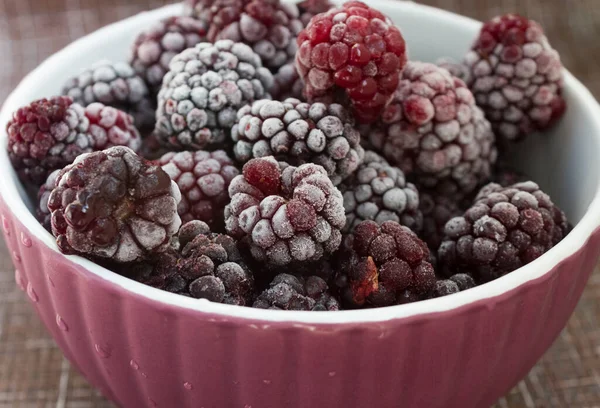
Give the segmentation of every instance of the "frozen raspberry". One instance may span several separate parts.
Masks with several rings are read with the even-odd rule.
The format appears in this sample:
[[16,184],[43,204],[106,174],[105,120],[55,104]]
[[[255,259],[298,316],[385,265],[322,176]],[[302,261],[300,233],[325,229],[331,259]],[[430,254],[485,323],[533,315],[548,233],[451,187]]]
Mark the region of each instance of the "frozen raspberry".
[[156,96],[161,86],[163,78],[169,68],[169,63],[173,57],[186,49],[206,40],[206,34],[207,28],[205,23],[192,17],[167,17],[153,25],[137,37],[132,47],[129,60],[136,73],[144,79],[152,94]]
[[268,288],[259,295],[252,307],[264,309],[314,311],[336,311],[341,309],[337,300],[329,291],[327,283],[319,277],[315,276],[310,276],[306,278],[298,277],[288,274],[283,273],[278,275],[273,279]]
[[72,165],[67,166],[58,174],[54,189],[48,199],[48,207],[51,212],[52,231],[62,252],[96,258],[105,258],[119,263],[143,260],[153,253],[163,251],[167,248],[171,238],[178,230],[181,222],[176,210],[180,197],[179,188],[160,167],[150,165],[128,148],[119,146],[102,151],[79,156]]
[[296,55],[296,65],[299,73],[305,82],[304,91],[309,101],[322,98],[336,100],[343,102],[347,99],[351,102],[355,116],[362,122],[373,122],[378,118],[396,90],[400,74],[406,63],[407,59],[405,42],[400,32],[387,17],[363,3],[352,1],[314,17],[298,37],[298,51]]
[[209,27],[207,35],[208,41],[212,42],[225,39],[250,45],[262,60],[265,66],[275,72],[283,65],[293,58],[297,50],[296,38],[304,26],[299,19],[298,7],[294,4],[277,0],[185,0],[186,13],[200,20]]
[[435,288],[436,278],[433,267],[428,261],[429,251],[426,244],[422,241],[409,229],[393,221],[387,221],[380,225],[373,221],[364,221],[355,227],[353,233],[345,237],[343,248],[338,254],[340,258],[340,267],[336,281],[341,290],[343,300],[353,307],[388,306],[417,300]]
[[391,164],[399,167],[408,175],[413,178],[419,187],[434,189],[440,193],[457,199],[474,191],[481,184],[490,178],[493,165],[497,156],[494,136],[489,123],[484,117],[482,112],[476,105],[472,94],[461,80],[450,75],[448,71],[429,63],[415,62],[410,61],[407,65],[391,104],[386,107],[378,124],[362,133],[373,149],[382,154]]
[[469,68],[463,62],[459,62],[451,58],[441,58],[436,61],[436,65],[449,71],[451,75],[460,79],[465,83],[469,83],[470,76],[470,72]]
[[567,106],[562,96],[563,81],[562,66],[558,52],[551,47],[541,26],[535,22],[514,14],[507,14],[488,21],[483,27],[471,50],[465,57],[465,62],[471,72],[469,85],[479,105],[484,111],[500,141],[509,142],[523,139],[529,134],[547,129],[563,115]]
[[225,210],[226,231],[236,238],[243,238],[248,244],[254,258],[274,265],[286,265],[296,261],[315,261],[337,250],[341,242],[341,231],[345,223],[342,194],[332,184],[323,167],[310,163],[296,167],[280,164],[272,157],[251,160],[243,166],[243,174],[236,177],[229,186],[230,203]]
[[214,43],[200,43],[176,56],[171,60],[169,72],[165,75],[162,87],[158,97],[157,124],[155,133],[162,144],[176,148],[213,150],[225,147],[239,108],[256,100],[270,97],[267,91],[273,84],[273,78],[270,72],[262,66],[259,56],[247,45],[226,40]]
[[460,203],[450,198],[431,191],[421,190],[419,196],[419,208],[422,213],[423,219],[423,227],[419,235],[428,245],[431,250],[436,251],[440,244],[443,238],[445,224],[452,218],[462,214]]
[[473,205],[459,217],[452,218],[445,226],[445,237],[438,251],[439,260],[447,276],[460,271],[471,273],[478,281],[486,282],[510,272],[536,259],[555,245],[565,236],[569,228],[565,215],[534,182],[529,181],[505,187],[492,183],[484,187],[479,193]]
[[117,146],[123,146],[128,147],[137,153],[141,147],[141,138],[139,133],[134,125],[132,116],[111,106],[106,106],[100,103],[92,103],[85,108],[85,115],[89,121],[89,133],[92,139],[93,145],[95,151],[104,150],[110,147]]
[[419,207],[419,194],[415,186],[411,183],[407,183],[404,174],[400,169],[390,166],[382,157],[371,151],[366,151],[363,163],[356,172],[342,183],[339,188],[343,195],[346,215],[346,224],[344,232],[350,232],[361,222],[365,220],[373,220],[381,225],[384,221],[394,221],[406,226],[415,231],[420,231],[423,219]]
[[230,182],[240,173],[226,153],[222,150],[211,153],[204,151],[168,153],[161,157],[158,161],[162,168],[177,184],[180,190],[182,197],[177,210],[184,223],[193,220],[200,220],[209,224],[215,231],[220,230],[224,227],[223,212],[225,205],[229,202],[228,189]]
[[303,95],[302,95],[304,84],[298,73],[294,62],[291,61],[280,67],[278,71],[274,75],[274,80],[272,88],[270,89],[270,93],[275,100],[283,100],[289,98],[294,98],[303,101],[304,99]]
[[303,103],[296,99],[289,99],[282,101],[259,100],[238,110],[238,120],[232,129],[232,137],[235,143],[234,150],[237,161],[245,162],[252,158],[271,156],[293,165],[299,165],[310,162],[323,166],[334,184],[337,185],[356,170],[363,159],[364,151],[360,144],[360,134],[354,127],[354,120],[340,104],[326,105],[322,103]]
[[461,273],[463,274],[457,274],[452,276],[448,279],[443,279],[437,281],[434,289],[430,295],[431,298],[446,296],[455,293],[469,289],[476,286],[475,282],[471,276],[467,274]]
[[10,160],[21,181],[39,186],[46,182],[48,175],[53,171],[69,164],[80,154],[92,151],[92,143],[89,133],[89,122],[84,113],[84,108],[73,102],[71,98],[62,96],[38,100],[14,112],[7,125],[8,143],[7,149]]
[[36,215],[38,220],[42,225],[45,229],[51,232],[51,214],[48,208],[48,201],[50,194],[55,187],[58,176],[61,170],[57,169],[50,174],[47,179],[45,183],[40,187],[37,198],[38,207],[36,209]]
[[335,6],[327,0],[304,0],[297,4],[300,15],[300,19],[304,26],[306,27],[314,16],[318,14],[324,13],[333,8]]
[[85,106],[97,102],[116,108],[132,115],[135,121],[136,128],[144,130],[154,127],[154,106],[147,87],[144,81],[129,64],[122,62],[112,63],[108,61],[100,61],[77,76],[68,80],[63,89],[63,94],[71,97],[75,102]]

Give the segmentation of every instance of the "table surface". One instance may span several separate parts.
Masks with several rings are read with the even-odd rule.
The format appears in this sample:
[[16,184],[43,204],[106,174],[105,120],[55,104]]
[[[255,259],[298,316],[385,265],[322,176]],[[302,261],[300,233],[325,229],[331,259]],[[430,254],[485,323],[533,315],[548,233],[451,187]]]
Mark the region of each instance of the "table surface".
[[[4,244],[0,240],[0,407],[63,407],[80,408],[112,406],[70,365],[43,327],[21,291],[17,290],[14,280],[14,270]],[[4,99],[22,77],[44,59],[74,40],[107,24],[149,9],[166,4],[167,0],[0,0],[0,102]],[[574,314],[556,342],[523,381],[497,403],[498,408],[537,407],[600,407],[600,271],[592,277]],[[537,20],[546,30],[552,44],[561,54],[565,66],[589,87],[596,97],[600,96],[600,0],[424,0],[420,2],[484,20],[504,12],[517,12]]]

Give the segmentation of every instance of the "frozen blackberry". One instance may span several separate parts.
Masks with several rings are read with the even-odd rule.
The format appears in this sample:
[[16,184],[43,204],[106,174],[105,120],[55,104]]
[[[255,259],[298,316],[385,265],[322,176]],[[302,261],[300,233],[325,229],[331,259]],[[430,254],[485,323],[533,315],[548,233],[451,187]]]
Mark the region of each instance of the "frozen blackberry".
[[22,182],[39,186],[46,182],[48,175],[53,171],[70,164],[78,155],[92,151],[92,143],[89,133],[89,121],[85,116],[83,107],[73,102],[71,98],[62,96],[38,100],[14,112],[6,127],[8,136],[8,156],[14,168]]
[[50,174],[47,179],[45,183],[40,187],[37,198],[38,207],[36,209],[36,215],[38,220],[42,225],[45,229],[51,232],[51,214],[48,208],[48,201],[50,194],[55,187],[58,176],[61,170],[57,169]]
[[285,265],[295,262],[315,261],[337,250],[341,242],[341,231],[345,223],[342,194],[332,184],[323,167],[310,163],[296,167],[280,164],[272,157],[251,159],[243,168],[243,174],[236,177],[229,186],[230,203],[225,210],[226,231],[236,238],[241,238],[249,245],[252,255],[256,260],[275,265]]
[[297,5],[277,0],[185,0],[186,13],[200,20],[209,27],[207,35],[208,41],[214,42],[225,39],[250,45],[262,60],[265,66],[275,72],[282,66],[293,58],[296,52],[296,38],[304,26],[299,19],[299,13]]
[[262,66],[259,56],[247,45],[226,40],[214,43],[199,43],[193,48],[187,49],[173,58],[170,64],[170,70],[165,76],[158,98],[157,123],[155,132],[160,142],[173,148],[214,150],[226,147],[239,108],[256,100],[270,97],[267,92],[273,85],[273,78],[270,72]]
[[138,128],[143,130],[154,127],[154,106],[148,89],[144,81],[129,64],[122,62],[113,63],[108,61],[100,61],[87,70],[67,81],[63,89],[63,94],[71,97],[75,102],[85,106],[97,102],[116,108],[132,115]]
[[469,67],[466,66],[463,62],[459,62],[451,58],[445,57],[447,58],[441,58],[436,61],[436,65],[449,71],[451,75],[460,79],[465,83],[469,83],[470,73]]
[[399,81],[399,76],[407,61],[405,42],[400,32],[385,15],[361,2],[351,1],[312,18],[308,25],[298,36],[298,51],[296,55],[296,66],[305,83],[304,92],[309,101],[323,98],[345,103],[348,99],[352,106],[354,114],[360,122],[370,123],[376,120],[393,96]]
[[386,107],[378,124],[363,134],[373,149],[380,153],[393,165],[400,167],[421,188],[435,189],[440,193],[458,199],[474,191],[479,185],[489,180],[497,155],[494,136],[489,123],[484,117],[482,112],[476,105],[472,94],[461,80],[450,75],[448,71],[433,64],[411,61],[407,65],[391,104]]
[[394,221],[406,226],[415,231],[420,231],[423,220],[419,207],[419,194],[415,186],[411,183],[407,183],[404,174],[400,169],[391,166],[379,155],[371,151],[366,151],[363,163],[358,170],[342,183],[339,188],[343,195],[346,215],[346,225],[343,232],[350,232],[361,222],[365,220],[372,220],[380,224],[386,221]]
[[426,190],[421,190],[419,196],[419,208],[422,213],[423,219],[423,227],[419,235],[428,245],[431,250],[436,251],[443,239],[445,224],[452,218],[462,214],[460,203],[448,197]]
[[186,49],[206,40],[207,25],[203,22],[190,17],[175,16],[166,18],[153,25],[137,37],[131,49],[129,62],[137,74],[144,79],[152,95],[157,96],[164,76],[169,69],[169,63],[173,57]]
[[532,20],[513,14],[509,14],[492,19],[484,24],[471,50],[465,57],[465,62],[471,71],[469,85],[479,105],[492,125],[499,141],[508,142],[520,140],[535,132],[547,129],[562,116],[566,108],[566,103],[562,96],[563,81],[562,66],[558,52],[551,47],[541,26]]
[[549,196],[542,191],[536,183],[529,181],[505,187],[492,183],[484,187],[479,193],[473,205],[461,216],[450,219],[445,227],[445,237],[438,251],[438,258],[447,276],[460,271],[470,272],[479,282],[486,282],[513,271],[537,258],[554,246],[565,236],[569,229],[565,214],[552,202]]
[[335,6],[327,0],[304,0],[297,4],[300,15],[300,20],[306,27],[310,21],[315,15],[319,14],[324,13],[333,8]]
[[181,224],[177,211],[180,195],[178,187],[160,167],[150,165],[128,148],[119,146],[102,151],[79,156],[72,165],[67,166],[58,174],[54,189],[48,198],[48,208],[51,212],[52,231],[62,252],[94,258],[105,258],[119,263],[143,260],[153,253],[164,251]]
[[329,291],[327,283],[319,277],[315,276],[310,276],[307,278],[298,277],[288,274],[283,273],[278,275],[273,279],[268,288],[261,293],[254,302],[253,307],[264,309],[289,310],[314,311],[332,311],[341,310],[337,300]]
[[303,103],[296,99],[288,99],[284,101],[259,100],[240,109],[237,115],[238,119],[232,130],[232,137],[235,143],[234,152],[237,160],[243,163],[252,158],[271,156],[293,165],[299,165],[310,162],[321,165],[326,171],[335,186],[355,171],[363,160],[364,151],[360,144],[360,136],[354,125],[352,116],[339,104],[326,105],[322,103]]
[[448,279],[442,279],[437,281],[435,287],[430,295],[431,298],[441,297],[469,289],[476,286],[475,282],[471,276],[467,274],[461,273],[463,274],[457,274],[452,276]]
[[338,254],[340,258],[340,265],[336,282],[341,291],[342,300],[352,307],[371,307],[388,306],[417,300],[434,289],[436,282],[436,278],[433,266],[428,262],[429,252],[426,244],[418,238],[416,234],[409,229],[393,221],[387,221],[380,225],[373,221],[363,221],[355,227],[353,233],[345,237],[343,248]]
[[141,148],[141,138],[139,133],[134,125],[132,116],[111,106],[106,106],[100,103],[92,103],[85,108],[85,115],[89,122],[89,127],[88,131],[92,140],[94,151],[104,150],[110,147],[117,146],[123,146],[128,147],[137,153]]
[[171,152],[164,155],[158,161],[162,168],[177,184],[180,190],[182,197],[178,207],[179,214],[183,222],[194,220],[204,221],[212,227],[213,231],[222,230],[224,225],[223,216],[223,209],[229,201],[228,191],[229,183],[240,173],[226,153],[221,150],[213,152],[200,151],[190,152],[186,151],[177,153]]
[[303,95],[302,95],[304,84],[298,73],[294,62],[290,61],[279,68],[279,69],[274,75],[274,80],[272,88],[269,90],[274,100],[283,100],[289,98],[294,98],[303,101],[304,99]]

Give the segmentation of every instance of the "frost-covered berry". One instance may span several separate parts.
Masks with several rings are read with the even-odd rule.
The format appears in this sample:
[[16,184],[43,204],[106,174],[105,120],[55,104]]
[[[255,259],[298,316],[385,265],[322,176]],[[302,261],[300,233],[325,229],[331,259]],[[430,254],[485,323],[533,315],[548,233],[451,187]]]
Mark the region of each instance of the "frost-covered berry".
[[508,14],[493,19],[485,23],[471,50],[465,57],[465,62],[470,70],[469,86],[475,96],[477,103],[484,111],[487,118],[491,123],[499,141],[508,142],[520,140],[537,131],[542,131],[548,128],[562,116],[566,108],[566,103],[562,96],[563,81],[562,66],[558,52],[552,48],[541,26],[532,20],[513,14]]
[[63,94],[71,97],[75,102],[85,106],[97,102],[116,108],[132,115],[135,121],[135,126],[142,130],[151,129],[154,125],[154,103],[149,91],[142,77],[140,77],[128,63],[120,62],[99,61],[90,68],[67,81],[63,89]]
[[238,119],[232,130],[232,138],[235,142],[234,151],[237,160],[243,163],[252,158],[271,156],[292,165],[300,165],[306,163],[316,163],[326,170],[334,185],[337,185],[355,171],[363,160],[364,151],[360,144],[360,134],[354,127],[354,119],[340,104],[303,103],[296,99],[287,99],[282,101],[259,100],[238,110]]
[[451,58],[445,57],[446,58],[441,58],[436,61],[436,65],[449,71],[451,75],[460,79],[464,82],[468,84],[470,77],[470,72],[469,67],[462,62],[457,61]]
[[48,201],[50,194],[55,187],[57,179],[61,169],[57,169],[51,173],[48,177],[46,181],[40,188],[37,197],[37,201],[36,216],[38,220],[42,225],[45,229],[51,232],[51,213],[48,207]]
[[175,16],[166,18],[154,24],[137,37],[131,49],[129,62],[137,74],[145,80],[153,96],[157,94],[160,89],[164,75],[169,69],[169,64],[173,57],[186,49],[193,47],[197,44],[206,40],[206,23],[194,18],[181,16]]
[[394,221],[406,226],[415,231],[420,231],[423,220],[419,207],[419,193],[413,184],[407,182],[404,173],[398,168],[390,166],[382,157],[371,151],[366,151],[363,164],[357,170],[338,187],[343,194],[346,217],[346,224],[344,232],[350,232],[361,222],[365,220],[372,220],[380,224],[386,221]]
[[428,262],[429,252],[427,246],[413,231],[393,221],[387,221],[380,225],[373,221],[363,221],[355,227],[353,233],[345,237],[343,248],[338,254],[340,265],[336,282],[341,292],[342,299],[349,307],[373,307],[388,306],[417,300],[431,291],[437,282],[433,266]]
[[180,190],[182,197],[177,210],[184,223],[193,220],[200,220],[210,225],[214,231],[221,230],[224,224],[223,215],[223,209],[229,201],[228,188],[231,182],[239,173],[238,169],[234,166],[232,161],[223,150],[213,152],[199,151],[192,152],[186,151],[177,153],[170,152],[162,156],[158,161],[162,168],[177,184]]
[[471,207],[461,216],[450,219],[445,226],[445,237],[438,251],[438,260],[447,276],[461,271],[471,273],[478,281],[486,282],[513,271],[539,257],[559,242],[567,233],[569,228],[565,215],[539,187],[536,183],[529,181],[505,187],[492,183],[484,187],[479,193]]
[[407,64],[392,102],[385,108],[379,123],[363,132],[365,139],[373,149],[384,156],[390,164],[400,167],[421,188],[435,189],[442,194],[459,199],[472,192],[480,185],[489,179],[497,156],[494,135],[489,122],[485,119],[481,110],[476,106],[473,95],[461,80],[450,75],[448,71],[433,64],[412,61]]
[[429,297],[433,298],[446,296],[466,290],[476,286],[474,279],[469,275],[464,273],[460,273],[450,277],[449,279],[441,279],[437,281],[435,287],[431,293],[430,293]]
[[225,210],[226,229],[229,234],[247,242],[254,258],[275,265],[285,265],[295,262],[315,261],[337,250],[341,242],[341,230],[345,224],[345,219],[342,195],[333,185],[327,176],[327,172],[321,166],[310,163],[295,167],[278,162],[272,157],[251,159],[243,168],[243,174],[236,177],[229,186],[230,203]]
[[398,84],[400,74],[406,63],[407,59],[405,42],[400,32],[386,16],[363,3],[356,1],[350,1],[339,7],[313,17],[307,26],[298,37],[298,51],[296,55],[296,66],[305,83],[304,92],[309,101],[317,99],[344,101],[349,100],[353,109],[353,113],[360,122],[370,123],[376,120],[391,99]]
[[88,131],[92,140],[94,151],[104,150],[110,147],[117,146],[123,146],[128,147],[137,153],[141,147],[142,139],[137,129],[134,125],[134,120],[131,115],[110,106],[106,106],[100,103],[92,103],[85,108],[85,115],[89,122],[89,127]]
[[157,123],[155,132],[158,139],[164,144],[178,149],[212,150],[228,147],[230,131],[235,122],[238,109],[247,104],[259,99],[271,98],[267,91],[273,84],[272,74],[262,66],[260,58],[248,45],[227,40],[222,40],[213,44],[204,42],[184,51],[173,58],[170,64],[170,70],[165,76],[158,97]]
[[128,148],[119,146],[102,151],[78,156],[74,163],[61,170],[55,182],[55,187],[50,194],[47,206],[51,213],[52,230],[60,250],[69,254],[77,254],[92,258],[106,258],[119,263],[144,260],[154,253],[166,250],[172,237],[182,224],[176,209],[181,196],[178,187],[160,167],[151,165]]
[[340,309],[339,301],[330,293],[327,283],[319,277],[315,276],[310,276],[305,278],[283,273],[276,276],[269,285],[269,287],[259,294],[252,307],[264,309],[287,310],[322,311],[335,311]]
[[296,43],[297,34],[305,27],[299,19],[299,13],[297,5],[289,2],[281,2],[277,0],[185,0],[185,13],[203,22],[208,28],[207,39],[212,42],[225,39],[248,44],[260,56],[264,65],[274,72],[294,57],[297,48]]

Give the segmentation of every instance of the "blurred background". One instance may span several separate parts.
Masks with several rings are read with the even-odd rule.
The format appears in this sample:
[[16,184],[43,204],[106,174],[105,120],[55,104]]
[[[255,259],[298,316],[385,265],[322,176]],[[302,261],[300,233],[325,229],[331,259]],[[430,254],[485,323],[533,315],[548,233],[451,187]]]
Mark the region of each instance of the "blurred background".
[[[73,369],[49,336],[26,300],[26,295],[17,288],[14,281],[14,269],[4,245],[0,238],[0,407],[29,407],[84,408],[112,406]],[[165,0],[0,0],[0,103],[21,79],[47,57],[74,40],[105,25],[146,10],[172,2]],[[496,404],[498,408],[600,407],[600,271],[592,277],[574,315],[553,346],[522,382]],[[558,50],[565,66],[588,87],[598,99],[600,92],[600,0],[421,0],[420,3],[438,7],[482,20],[508,12],[516,12],[538,21],[545,29],[552,45]]]

